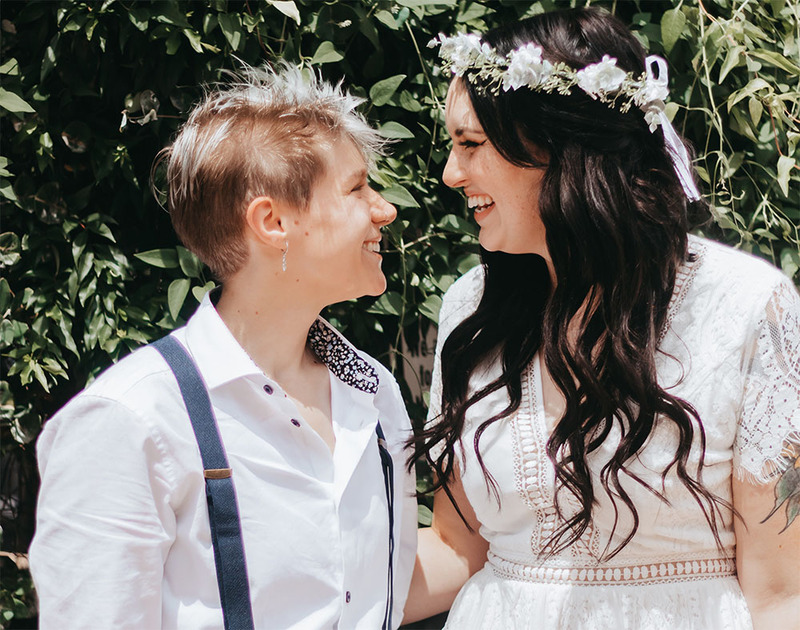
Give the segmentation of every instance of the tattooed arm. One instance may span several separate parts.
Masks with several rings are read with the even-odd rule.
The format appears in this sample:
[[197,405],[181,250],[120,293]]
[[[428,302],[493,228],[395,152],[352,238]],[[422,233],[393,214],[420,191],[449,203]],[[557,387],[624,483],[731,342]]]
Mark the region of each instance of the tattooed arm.
[[743,518],[734,520],[737,545],[736,561],[739,581],[751,612],[754,630],[800,630],[800,517],[800,458],[794,453],[794,463],[770,485],[755,485],[746,481],[733,480],[733,494],[734,506]]

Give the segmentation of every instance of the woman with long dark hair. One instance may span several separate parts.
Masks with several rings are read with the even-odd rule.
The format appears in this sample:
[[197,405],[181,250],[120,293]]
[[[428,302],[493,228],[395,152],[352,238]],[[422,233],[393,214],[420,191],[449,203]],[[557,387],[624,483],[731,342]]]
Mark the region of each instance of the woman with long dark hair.
[[476,36],[439,37],[440,54],[455,76],[447,96],[446,123],[454,144],[442,178],[448,186],[462,189],[480,227],[483,263],[453,284],[442,305],[429,423],[416,440],[414,458],[428,458],[436,475],[433,527],[423,532],[406,620],[423,617],[451,607],[447,628],[652,629],[797,627],[800,616],[800,523],[792,522],[800,509],[800,298],[789,279],[763,261],[688,233],[688,210],[703,203],[692,176],[689,154],[663,111],[668,92],[666,62],[647,55],[634,35],[614,17],[595,8],[547,13]]

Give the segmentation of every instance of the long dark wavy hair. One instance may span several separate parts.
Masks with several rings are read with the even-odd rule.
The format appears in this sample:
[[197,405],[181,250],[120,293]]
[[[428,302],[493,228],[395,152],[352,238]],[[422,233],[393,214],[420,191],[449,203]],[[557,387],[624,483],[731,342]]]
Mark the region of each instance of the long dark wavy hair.
[[[578,540],[590,524],[596,495],[586,457],[598,449],[616,425],[622,434],[615,453],[598,474],[600,484],[617,508],[620,501],[632,515],[632,525],[620,544],[605,551],[607,559],[617,554],[635,535],[639,521],[637,509],[619,478],[629,476],[665,501],[664,495],[628,469],[627,464],[640,452],[658,423],[671,423],[678,432],[678,444],[671,462],[661,473],[663,480],[672,469],[700,506],[717,542],[720,510],[731,506],[705,489],[702,479],[706,438],[701,420],[691,404],[670,394],[658,384],[655,362],[659,335],[664,326],[678,268],[688,257],[687,199],[675,172],[660,129],[652,133],[638,109],[625,112],[594,100],[575,87],[570,95],[539,93],[526,89],[493,94],[483,89],[478,78],[467,74],[462,82],[489,141],[506,160],[518,166],[545,168],[538,205],[555,274],[554,287],[543,258],[482,251],[486,286],[476,311],[459,324],[444,342],[441,353],[443,390],[440,418],[416,435],[412,462],[427,456],[436,475],[436,483],[453,499],[448,487],[468,408],[496,391],[507,391],[509,406],[477,427],[473,446],[489,486],[495,484],[483,463],[478,443],[488,426],[514,413],[521,404],[521,376],[538,351],[567,405],[546,446],[556,472],[556,507],[563,521],[545,548],[556,554]],[[646,53],[631,31],[605,11],[587,8],[546,13],[487,32],[482,38],[502,55],[531,41],[542,47],[545,59],[581,68],[611,54],[623,70],[642,74]],[[502,364],[502,376],[477,391],[470,391],[470,377],[477,367],[496,360]],[[581,509],[567,514],[558,498],[563,490],[576,496]],[[700,446],[700,461],[690,461],[690,451],[696,439]],[[531,146],[548,155],[547,165],[534,157]],[[431,449],[441,443],[445,450],[433,459]]]

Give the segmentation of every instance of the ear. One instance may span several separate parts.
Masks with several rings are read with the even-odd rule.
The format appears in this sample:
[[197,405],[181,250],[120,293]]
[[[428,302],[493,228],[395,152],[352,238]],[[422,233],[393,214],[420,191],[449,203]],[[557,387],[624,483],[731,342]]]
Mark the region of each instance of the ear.
[[262,244],[282,250],[286,248],[287,236],[284,225],[287,221],[288,206],[268,196],[261,196],[253,199],[247,207],[245,218],[246,229],[251,238]]

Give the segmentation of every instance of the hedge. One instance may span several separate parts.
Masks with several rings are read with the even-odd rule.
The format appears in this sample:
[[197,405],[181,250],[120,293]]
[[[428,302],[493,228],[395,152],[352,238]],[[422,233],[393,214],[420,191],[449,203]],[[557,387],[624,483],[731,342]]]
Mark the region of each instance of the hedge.
[[[461,196],[440,183],[449,144],[443,129],[443,101],[447,86],[426,43],[438,32],[477,31],[551,9],[585,4],[602,5],[629,23],[651,52],[667,57],[671,71],[671,114],[678,129],[694,142],[712,220],[699,231],[772,260],[789,276],[800,280],[800,166],[796,163],[800,124],[800,1],[686,0],[601,2],[434,0],[315,0],[5,1],[2,6],[0,77],[0,210],[3,214],[0,241],[0,350],[3,365],[0,395],[2,569],[0,625],[21,624],[35,616],[35,601],[24,556],[32,535],[37,481],[33,444],[44,421],[104,368],[135,348],[182,324],[214,281],[208,272],[173,236],[167,214],[149,192],[149,171],[156,152],[167,144],[206,84],[224,80],[224,71],[284,58],[312,66],[367,99],[363,112],[396,144],[373,175],[374,184],[399,208],[398,220],[388,229],[392,249],[383,262],[390,286],[384,296],[334,305],[325,313],[353,342],[385,362],[398,376],[415,423],[425,416],[425,373],[412,353],[431,339],[443,291],[477,260],[476,231]],[[429,523],[429,499],[420,501],[420,523]],[[420,471],[420,489],[427,488],[426,471]]]

